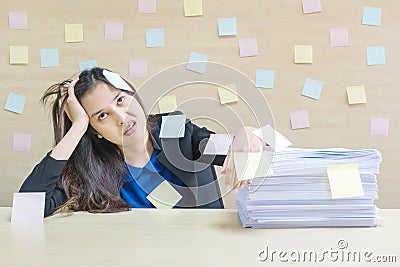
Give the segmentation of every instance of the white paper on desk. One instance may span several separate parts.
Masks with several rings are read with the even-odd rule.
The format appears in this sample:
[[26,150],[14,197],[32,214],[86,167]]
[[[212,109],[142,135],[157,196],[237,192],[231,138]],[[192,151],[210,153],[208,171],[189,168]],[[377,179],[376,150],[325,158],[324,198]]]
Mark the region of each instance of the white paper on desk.
[[160,138],[179,138],[184,137],[185,132],[185,128],[186,116],[182,114],[178,114],[180,115],[174,115],[162,116],[162,121],[160,133]]
[[234,161],[236,173],[239,181],[242,180],[246,180],[255,178],[260,177],[265,177],[272,174],[271,164],[271,160],[268,152],[265,151],[256,153],[242,152],[234,152]]
[[284,136],[273,128],[268,124],[258,129],[253,131],[252,133],[261,139],[265,142],[275,151],[280,151],[292,145],[292,143]]
[[182,197],[165,179],[161,184],[156,187],[146,198],[158,209],[170,209],[174,207],[180,200]]
[[127,91],[133,92],[132,88],[125,82],[118,73],[111,72],[107,70],[103,70],[103,74],[108,81],[116,88]]
[[204,150],[203,154],[210,155],[227,155],[228,151],[233,139],[233,135],[231,134],[211,134],[209,139]]
[[45,196],[45,192],[37,192],[33,193],[13,193],[13,201],[11,221],[12,224],[17,223],[43,223],[44,214]]

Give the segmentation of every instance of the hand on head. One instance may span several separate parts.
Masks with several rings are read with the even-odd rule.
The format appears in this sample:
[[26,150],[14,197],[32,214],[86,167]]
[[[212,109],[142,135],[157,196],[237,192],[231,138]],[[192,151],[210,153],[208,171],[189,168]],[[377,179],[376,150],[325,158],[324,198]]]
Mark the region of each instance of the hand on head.
[[89,118],[86,112],[76,97],[74,90],[75,85],[79,79],[80,78],[75,78],[69,83],[68,88],[68,93],[66,102],[65,107],[65,111],[69,119],[71,120],[72,124],[79,123],[83,124],[87,126],[89,123]]

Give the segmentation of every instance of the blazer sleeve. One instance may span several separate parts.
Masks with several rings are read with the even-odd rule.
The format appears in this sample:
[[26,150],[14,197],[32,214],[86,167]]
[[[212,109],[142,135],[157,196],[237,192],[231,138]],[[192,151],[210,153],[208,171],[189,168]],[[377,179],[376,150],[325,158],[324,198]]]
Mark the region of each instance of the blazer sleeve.
[[23,183],[19,191],[20,192],[45,192],[46,194],[45,200],[44,215],[47,216],[51,215],[55,210],[67,200],[66,196],[64,192],[61,188],[57,187],[57,183],[60,179],[60,176],[68,160],[56,160],[50,156],[51,150],[35,167]]

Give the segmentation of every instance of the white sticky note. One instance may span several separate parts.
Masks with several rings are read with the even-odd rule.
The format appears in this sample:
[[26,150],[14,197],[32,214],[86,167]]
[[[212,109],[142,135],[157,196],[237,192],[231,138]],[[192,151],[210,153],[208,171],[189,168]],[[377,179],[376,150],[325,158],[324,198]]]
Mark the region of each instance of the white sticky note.
[[339,198],[356,197],[363,196],[364,194],[360,176],[358,169],[358,164],[354,163],[349,164],[345,164],[329,165],[327,167],[327,171],[332,197],[333,198]]
[[174,115],[164,116],[162,117],[162,121],[160,133],[160,138],[179,138],[184,137],[185,131],[185,127],[186,117],[183,113],[179,115]]
[[243,152],[234,152],[234,158],[235,170],[239,181],[244,180],[261,177],[265,177],[272,174],[271,161],[269,154],[266,150],[262,152],[255,153]]
[[254,131],[253,130],[253,134],[260,138],[262,140],[266,143],[276,152],[281,151],[288,147],[292,145],[292,143],[283,135],[277,131],[268,124]]
[[13,200],[11,222],[12,224],[17,223],[43,223],[44,214],[45,196],[45,192],[37,192],[33,193],[13,193]]
[[211,134],[209,139],[204,150],[203,154],[210,155],[227,155],[234,136],[231,134]]
[[174,207],[180,200],[183,197],[165,180],[155,188],[146,198],[158,209],[170,209]]
[[103,74],[108,81],[115,87],[122,90],[129,91],[133,92],[132,88],[123,80],[119,74],[112,72],[111,72],[107,70],[103,70]]

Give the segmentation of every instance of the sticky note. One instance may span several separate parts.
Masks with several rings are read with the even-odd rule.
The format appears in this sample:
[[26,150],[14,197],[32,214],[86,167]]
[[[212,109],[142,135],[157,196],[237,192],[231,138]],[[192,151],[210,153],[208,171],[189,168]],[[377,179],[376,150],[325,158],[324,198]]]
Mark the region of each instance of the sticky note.
[[41,49],[40,52],[41,63],[41,67],[52,67],[59,66],[59,59],[58,48],[52,48],[50,49]]
[[367,64],[370,65],[376,65],[385,64],[385,51],[384,46],[378,46],[374,47],[367,47]]
[[274,85],[274,81],[275,73],[273,70],[264,70],[258,69],[256,72],[256,87],[261,88],[265,88],[272,89]]
[[177,108],[177,100],[175,95],[169,95],[161,98],[158,103],[159,105],[159,109],[160,113],[168,113],[176,110]]
[[124,23],[120,22],[116,22],[108,21],[106,22],[105,31],[105,39],[108,40],[122,40],[123,36]]
[[240,57],[247,57],[256,56],[258,55],[258,51],[257,42],[256,38],[248,38],[246,39],[240,39],[239,42],[239,47]]
[[25,11],[10,11],[9,14],[9,29],[15,30],[20,29],[27,29],[28,27],[27,12]]
[[165,179],[161,184],[156,187],[146,198],[158,209],[170,209],[174,207],[180,200],[182,197]]
[[9,49],[10,55],[10,64],[28,64],[28,46],[10,46],[10,51]]
[[223,87],[217,87],[220,101],[221,104],[226,104],[236,102],[238,101],[238,96],[235,84],[230,84]]
[[272,174],[271,164],[271,159],[267,151],[254,153],[244,152],[234,152],[234,162],[236,174],[239,181],[246,180],[254,178],[265,177]]
[[182,114],[178,115],[172,115],[164,116],[162,117],[162,121],[160,133],[160,138],[179,138],[184,137],[185,132],[185,128],[186,116]]
[[333,46],[348,46],[348,28],[334,28],[330,29],[330,45]]
[[22,114],[24,106],[26,101],[26,97],[22,95],[17,94],[12,92],[9,92],[8,96],[4,109],[15,113]]
[[237,31],[236,18],[218,18],[218,26],[219,36],[232,36],[237,35]]
[[155,14],[156,12],[156,0],[138,0],[138,13],[151,14]]
[[130,60],[129,76],[135,78],[143,78],[147,76],[148,67],[148,63],[147,60]]
[[268,124],[258,129],[253,131],[252,133],[258,137],[276,152],[281,151],[288,147],[292,145],[292,143],[283,135],[274,129],[271,125]]
[[188,64],[187,65],[187,69],[199,73],[204,73],[207,65],[208,59],[208,57],[204,55],[195,52],[191,52],[191,53]]
[[28,134],[26,134],[14,133],[13,138],[13,151],[20,152],[30,152],[30,150],[32,135]]
[[310,13],[321,12],[321,5],[320,0],[302,0],[302,3],[303,13],[306,14]]
[[388,118],[376,117],[372,117],[371,122],[371,135],[380,136],[388,136],[389,126],[389,120]]
[[351,86],[347,87],[348,103],[351,104],[356,104],[367,103],[366,94],[364,85],[359,85],[361,86]]
[[103,74],[105,77],[115,88],[123,90],[132,92],[133,90],[125,80],[117,73],[112,72],[104,69],[103,72]]
[[308,111],[306,110],[297,110],[299,111],[294,111],[290,112],[290,116],[292,129],[294,129],[309,128],[310,126]]
[[185,16],[201,16],[203,11],[202,8],[202,0],[184,0],[184,12]]
[[358,169],[358,164],[354,163],[349,164],[327,165],[327,171],[329,182],[332,198],[340,198],[355,197],[359,197],[364,195],[363,189],[360,176]]
[[366,25],[379,26],[380,26],[381,20],[381,16],[382,10],[381,8],[371,7],[364,7],[363,12],[362,24]]
[[321,92],[323,87],[323,82],[316,80],[308,78],[307,78],[302,91],[302,95],[305,96],[318,100],[320,97]]
[[161,47],[165,45],[164,40],[164,29],[160,28],[156,28],[152,29],[147,29],[146,32],[146,46],[149,47]]
[[38,224],[36,223],[43,224],[44,215],[45,197],[45,192],[41,192],[29,193],[26,192],[22,193],[13,193],[13,199],[11,221],[12,224],[17,223],[33,223]]
[[313,61],[313,52],[312,45],[295,45],[295,63],[300,63],[298,64],[307,63],[311,64]]
[[227,155],[234,136],[231,134],[211,134],[208,140],[205,148],[203,152],[203,154],[208,155]]
[[81,24],[65,24],[65,42],[69,43],[72,42],[83,42],[83,25]]
[[98,67],[96,60],[88,60],[90,61],[81,62],[79,63],[79,67],[81,72],[85,70],[90,69],[96,67]]

